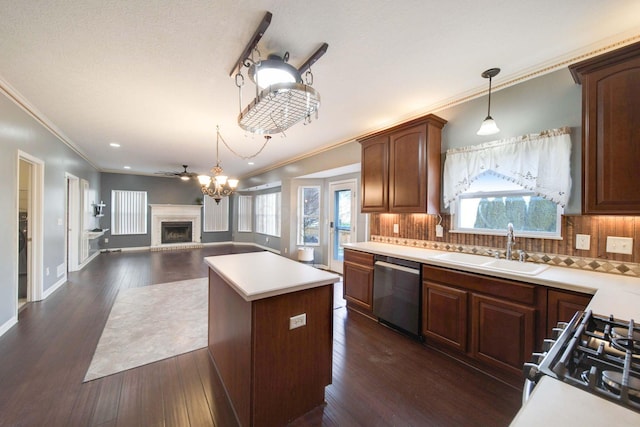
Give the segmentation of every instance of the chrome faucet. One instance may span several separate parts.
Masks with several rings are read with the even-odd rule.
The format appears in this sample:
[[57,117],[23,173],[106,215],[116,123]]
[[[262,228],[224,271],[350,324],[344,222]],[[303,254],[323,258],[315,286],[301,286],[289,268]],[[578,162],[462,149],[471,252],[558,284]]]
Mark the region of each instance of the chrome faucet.
[[507,233],[506,254],[506,259],[508,260],[512,260],[512,248],[515,243],[515,238],[514,234],[513,225],[512,223],[508,223],[507,228]]

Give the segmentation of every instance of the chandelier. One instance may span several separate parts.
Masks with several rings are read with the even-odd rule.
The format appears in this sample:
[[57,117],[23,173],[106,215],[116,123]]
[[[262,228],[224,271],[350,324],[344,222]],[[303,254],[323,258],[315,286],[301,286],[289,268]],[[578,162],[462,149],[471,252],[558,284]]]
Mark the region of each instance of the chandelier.
[[221,199],[229,196],[233,194],[238,184],[238,179],[232,179],[225,175],[223,169],[220,164],[219,155],[219,142],[221,138],[219,130],[219,125],[216,128],[216,166],[211,169],[213,176],[205,175],[199,175],[198,179],[200,183],[202,193],[214,199],[217,205],[219,204]]
[[[303,120],[305,124],[310,123],[313,115],[317,118],[320,101],[320,94],[311,87],[313,83],[313,75],[310,68],[327,50],[329,44],[325,43],[298,69],[288,64],[289,52],[285,53],[283,57],[272,54],[265,60],[261,60],[257,45],[270,24],[272,16],[271,12],[267,12],[231,71],[230,76],[235,75],[235,83],[239,90],[239,110],[238,123],[241,128],[249,132],[260,134],[271,134],[283,132],[290,127]],[[243,110],[242,106],[242,89],[245,80],[242,71],[243,67],[249,68],[248,75],[256,86],[255,97]],[[302,77],[303,73],[305,77],[304,83]]]

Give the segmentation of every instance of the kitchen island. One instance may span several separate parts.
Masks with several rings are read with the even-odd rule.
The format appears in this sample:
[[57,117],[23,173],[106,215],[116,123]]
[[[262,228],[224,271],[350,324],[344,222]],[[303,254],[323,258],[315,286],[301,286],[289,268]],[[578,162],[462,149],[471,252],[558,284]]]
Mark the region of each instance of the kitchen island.
[[331,383],[332,372],[333,310],[333,284],[339,280],[339,276],[291,260],[269,252],[257,252],[207,257],[205,261],[209,267],[209,318],[208,349],[228,396],[240,425],[249,426],[284,425],[324,402],[324,388]]

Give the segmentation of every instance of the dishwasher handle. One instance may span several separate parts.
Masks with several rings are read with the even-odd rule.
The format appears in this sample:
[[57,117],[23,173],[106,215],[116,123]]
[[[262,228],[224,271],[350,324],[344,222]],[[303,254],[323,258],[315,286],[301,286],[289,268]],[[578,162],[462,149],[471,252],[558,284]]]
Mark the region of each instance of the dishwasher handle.
[[389,263],[384,261],[376,261],[374,265],[375,267],[390,268],[388,269],[399,270],[408,273],[418,275],[420,274],[420,270],[396,264]]

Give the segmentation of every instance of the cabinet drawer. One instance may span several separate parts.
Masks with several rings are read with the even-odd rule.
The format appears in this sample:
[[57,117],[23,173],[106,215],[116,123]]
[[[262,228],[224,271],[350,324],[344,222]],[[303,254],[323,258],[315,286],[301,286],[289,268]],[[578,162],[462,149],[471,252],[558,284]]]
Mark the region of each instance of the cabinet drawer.
[[374,266],[374,255],[370,253],[363,252],[345,249],[344,254],[344,261],[363,265],[368,266]]
[[536,305],[536,286],[513,281],[490,277],[472,273],[461,272],[437,267],[427,266],[423,266],[422,276],[423,280],[427,280],[448,284],[452,284],[463,289],[494,296],[504,299],[529,305]]

